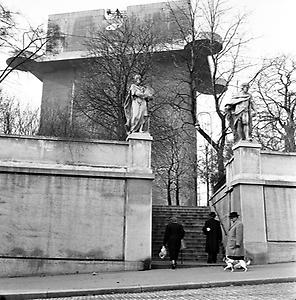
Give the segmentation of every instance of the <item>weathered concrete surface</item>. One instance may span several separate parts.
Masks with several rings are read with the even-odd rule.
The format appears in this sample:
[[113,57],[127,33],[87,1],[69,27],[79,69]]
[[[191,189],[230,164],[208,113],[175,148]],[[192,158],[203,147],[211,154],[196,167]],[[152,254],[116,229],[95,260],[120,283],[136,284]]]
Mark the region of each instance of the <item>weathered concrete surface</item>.
[[106,141],[92,140],[73,140],[61,138],[36,137],[0,135],[1,142],[0,145],[0,161],[11,162],[17,161],[22,163],[29,162],[36,164],[54,164],[80,166],[115,167],[127,167],[128,161],[127,162],[129,145],[127,142]]
[[86,178],[63,176],[51,176],[24,174],[7,174],[0,174],[1,201],[0,208],[1,212],[0,221],[4,229],[0,233],[0,254],[8,256],[30,257],[71,258],[123,259],[123,235],[125,184],[124,180],[101,178]]
[[51,138],[0,136],[0,227],[0,253],[1,275],[50,274],[113,270],[140,269],[147,268],[151,259],[151,188],[153,176],[150,164],[151,142],[153,138],[138,134],[136,139],[131,138],[130,142],[80,141],[66,141],[62,139]]
[[104,260],[101,261],[97,260],[81,260],[62,259],[58,260],[39,258],[41,259],[24,258],[18,257],[20,258],[0,258],[0,277],[4,278],[7,277],[30,276],[38,276],[64,274],[87,274],[102,272],[109,272],[128,271],[143,270],[145,266],[143,261],[116,261],[112,260],[108,261]]
[[296,153],[291,153],[287,154],[285,153],[262,151],[259,144],[241,141],[234,146],[234,155],[227,166],[226,185],[217,192],[211,200],[212,205],[215,207],[223,224],[227,231],[229,224],[228,215],[230,211],[238,211],[244,224],[244,240],[247,256],[251,257],[255,263],[267,263],[296,261],[296,203],[295,199],[296,187]]

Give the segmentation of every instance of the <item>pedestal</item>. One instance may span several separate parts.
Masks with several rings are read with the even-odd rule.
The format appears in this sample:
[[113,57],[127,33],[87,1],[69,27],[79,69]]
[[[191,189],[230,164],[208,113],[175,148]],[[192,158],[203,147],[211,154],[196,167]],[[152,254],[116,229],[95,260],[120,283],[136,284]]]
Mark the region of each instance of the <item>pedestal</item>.
[[148,132],[142,133],[132,133],[126,138],[129,143],[128,162],[128,168],[129,172],[139,172],[152,173],[151,166],[151,145],[153,138]]
[[231,206],[231,211],[236,211],[240,214],[244,227],[244,243],[247,256],[251,257],[256,263],[267,263],[267,250],[266,227],[264,201],[264,192],[261,177],[261,157],[260,155],[261,145],[259,144],[246,141],[240,141],[233,146],[234,156],[232,168],[232,176],[230,184],[233,188],[230,206]]
[[[153,139],[149,133],[133,133],[126,138],[129,143],[128,160],[128,175],[126,187],[125,224],[125,246],[124,244],[125,261],[140,261],[144,262],[144,269],[150,268],[151,258],[151,243],[152,221],[152,180],[153,178],[151,166],[151,144]],[[132,175],[129,179],[129,174]]]

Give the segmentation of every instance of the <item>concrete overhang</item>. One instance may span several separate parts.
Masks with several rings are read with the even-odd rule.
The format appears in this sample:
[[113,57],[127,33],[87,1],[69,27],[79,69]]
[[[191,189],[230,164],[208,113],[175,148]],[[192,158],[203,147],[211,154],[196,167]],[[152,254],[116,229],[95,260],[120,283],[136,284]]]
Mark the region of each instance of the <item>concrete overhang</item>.
[[[225,79],[219,79],[213,84],[211,76],[211,72],[207,56],[218,53],[222,50],[222,40],[220,36],[216,34],[204,32],[198,36],[198,39],[184,46],[180,41],[175,44],[165,45],[165,47],[160,48],[153,52],[153,55],[163,59],[168,58],[173,55],[185,59],[186,56],[190,55],[191,50],[195,51],[197,56],[196,63],[196,82],[197,90],[199,93],[211,95],[215,93],[219,94],[223,92],[227,89]],[[90,56],[89,51],[83,50],[85,51],[68,51],[62,52],[56,55],[47,55],[35,60],[19,56],[9,58],[6,62],[14,68],[18,70],[29,72],[36,76],[39,80],[43,81],[45,74],[60,70],[72,68],[73,69],[81,67],[88,60],[95,58],[94,56]]]
[[189,43],[185,46],[185,50],[189,52],[192,48],[195,52],[197,52],[199,56],[208,56],[219,53],[222,50],[223,46],[222,39],[218,34],[209,32],[202,32],[198,35],[197,39]]
[[[45,56],[36,60],[21,56],[11,57],[6,60],[7,65],[9,65],[17,70],[28,72],[32,73],[35,76],[40,80],[43,81],[44,77],[44,74],[64,69],[75,68],[79,67],[86,63],[87,60],[93,59],[98,57],[88,55],[88,51],[75,51],[69,52],[61,53],[57,55],[51,55]],[[173,54],[177,54],[181,55],[184,53],[184,49],[174,49],[170,50],[161,50],[154,52],[155,56],[165,57]]]
[[[29,59],[25,57],[20,56],[8,58],[6,61],[7,65],[9,65],[17,70],[28,72],[32,73],[35,76],[40,80],[43,81],[44,77],[44,74],[52,72],[63,69],[74,68],[85,63],[85,59],[90,59],[90,57],[78,55],[77,53],[66,53],[70,55],[45,56],[41,59],[33,60],[35,59]],[[86,54],[84,52],[80,54]]]

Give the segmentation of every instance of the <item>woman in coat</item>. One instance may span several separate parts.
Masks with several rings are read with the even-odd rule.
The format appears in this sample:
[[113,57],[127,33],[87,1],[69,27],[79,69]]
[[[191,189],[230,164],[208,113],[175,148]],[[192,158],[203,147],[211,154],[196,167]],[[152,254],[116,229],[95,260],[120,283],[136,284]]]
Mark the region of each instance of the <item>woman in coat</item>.
[[229,216],[230,219],[232,223],[229,229],[227,236],[226,252],[226,256],[230,258],[235,260],[239,260],[244,259],[244,255],[243,232],[243,226],[242,222],[238,219],[239,216],[237,212],[231,212]]
[[185,233],[184,229],[182,225],[178,223],[176,216],[172,217],[170,222],[166,227],[164,236],[163,245],[168,249],[170,257],[172,269],[176,269],[177,261],[178,257],[181,246],[181,241],[184,237]]

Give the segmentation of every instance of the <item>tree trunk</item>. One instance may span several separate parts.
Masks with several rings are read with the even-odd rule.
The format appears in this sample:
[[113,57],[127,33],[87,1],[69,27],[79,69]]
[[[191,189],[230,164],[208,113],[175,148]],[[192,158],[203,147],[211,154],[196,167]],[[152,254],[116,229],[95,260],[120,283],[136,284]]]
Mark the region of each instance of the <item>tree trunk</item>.
[[180,191],[179,180],[177,176],[176,181],[176,205],[179,206],[180,206],[180,202],[179,195]]
[[225,175],[224,158],[224,152],[223,154],[224,148],[221,147],[217,153],[218,161],[218,180],[219,180]]
[[288,126],[285,128],[286,134],[286,135],[284,139],[285,143],[285,151],[288,152],[294,152],[296,151],[295,138],[295,128],[292,126]]
[[169,206],[173,205],[172,204],[171,193],[171,184],[170,171],[168,171],[168,175],[167,190],[167,201]]

